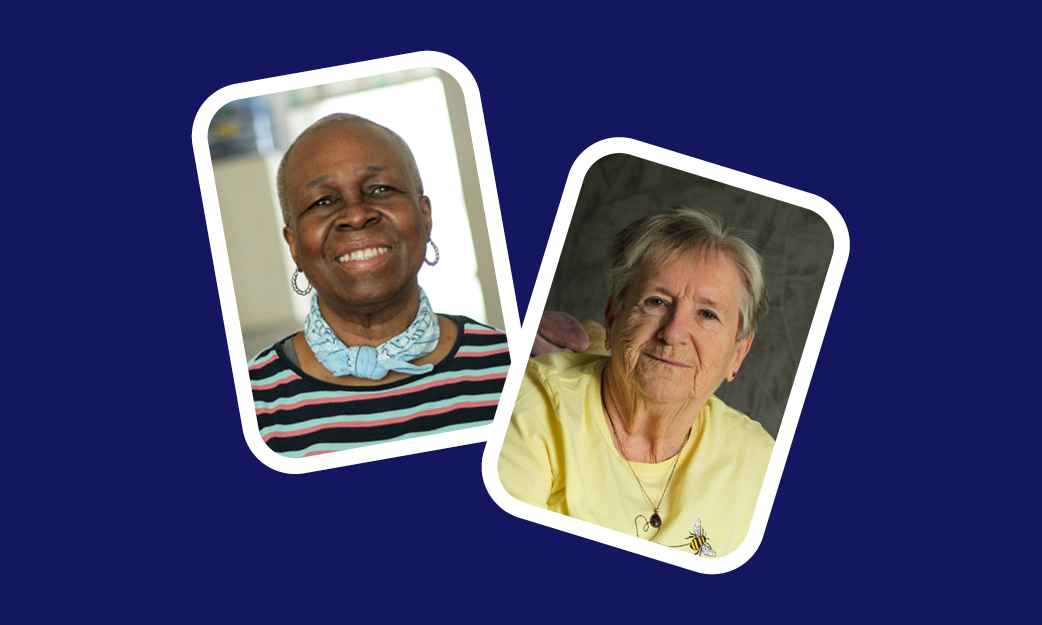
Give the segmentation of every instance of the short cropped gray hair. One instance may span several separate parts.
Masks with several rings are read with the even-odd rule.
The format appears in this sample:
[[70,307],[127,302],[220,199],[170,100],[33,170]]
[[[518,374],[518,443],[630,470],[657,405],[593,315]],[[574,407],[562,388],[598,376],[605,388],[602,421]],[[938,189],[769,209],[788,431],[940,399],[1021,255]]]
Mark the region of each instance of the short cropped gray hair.
[[307,128],[297,137],[286,151],[278,167],[276,180],[278,197],[283,218],[286,225],[290,223],[290,209],[287,202],[285,184],[285,169],[291,153],[299,141],[325,126],[337,123],[366,123],[381,129],[386,132],[403,152],[411,181],[422,197],[423,187],[422,182],[415,159],[407,143],[395,132],[379,124],[361,116],[344,113],[334,113],[320,119]]
[[732,228],[724,226],[719,218],[693,209],[677,208],[667,212],[645,217],[631,224],[617,234],[612,245],[610,277],[613,305],[618,311],[637,266],[642,262],[663,263],[681,254],[693,252],[718,252],[724,254],[736,265],[744,286],[740,301],[738,340],[743,340],[756,330],[759,322],[767,315],[769,296],[761,255]]

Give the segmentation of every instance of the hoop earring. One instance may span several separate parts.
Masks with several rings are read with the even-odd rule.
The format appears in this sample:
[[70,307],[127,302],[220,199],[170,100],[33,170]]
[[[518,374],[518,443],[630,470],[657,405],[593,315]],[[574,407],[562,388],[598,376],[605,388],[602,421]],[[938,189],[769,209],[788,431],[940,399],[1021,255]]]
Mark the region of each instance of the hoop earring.
[[299,269],[295,270],[291,279],[291,284],[292,288],[298,295],[305,296],[311,292],[313,288],[309,281],[307,289],[301,289],[297,284],[297,279],[299,275],[302,275],[302,273]]
[[435,266],[439,262],[440,258],[440,252],[438,247],[432,239],[428,241],[434,249],[436,256],[433,262],[429,261],[425,255],[424,261],[427,265],[431,266]]

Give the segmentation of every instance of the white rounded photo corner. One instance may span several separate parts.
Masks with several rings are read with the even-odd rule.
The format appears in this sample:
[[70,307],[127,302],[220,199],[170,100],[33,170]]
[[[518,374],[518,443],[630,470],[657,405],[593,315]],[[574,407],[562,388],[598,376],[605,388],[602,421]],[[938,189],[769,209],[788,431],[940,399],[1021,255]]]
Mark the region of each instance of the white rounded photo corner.
[[301,458],[284,457],[267,447],[259,432],[232,280],[231,271],[207,136],[208,127],[213,117],[221,107],[235,100],[425,67],[440,69],[450,75],[463,91],[497,282],[507,337],[519,336],[521,332],[487,134],[477,83],[469,70],[455,58],[440,52],[423,51],[230,85],[217,90],[202,103],[193,121],[192,140],[211,251],[243,434],[249,449],[264,466],[286,474],[301,474],[483,442],[492,431],[492,424]]
[[533,345],[584,178],[599,159],[612,154],[627,154],[749,191],[815,212],[829,225],[834,241],[834,251],[790,394],[746,538],[733,553],[717,558],[706,558],[686,553],[633,536],[521,502],[509,495],[498,478],[498,460],[525,369],[517,364],[511,367],[482,458],[482,475],[487,490],[497,505],[514,516],[699,573],[716,574],[729,572],[745,564],[761,544],[799,418],[849,254],[849,234],[845,223],[836,208],[818,196],[629,138],[609,138],[591,145],[578,156],[570,170],[519,338],[511,343],[511,363],[525,363],[529,357],[526,346]]

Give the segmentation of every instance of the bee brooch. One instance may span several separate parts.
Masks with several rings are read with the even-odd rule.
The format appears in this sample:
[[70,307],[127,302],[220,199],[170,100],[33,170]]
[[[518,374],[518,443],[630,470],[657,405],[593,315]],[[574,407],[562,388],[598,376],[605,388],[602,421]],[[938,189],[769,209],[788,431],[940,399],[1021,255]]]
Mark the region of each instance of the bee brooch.
[[717,555],[708,542],[708,538],[705,534],[702,528],[701,519],[698,517],[692,531],[687,538],[690,542],[690,546],[696,554],[712,557]]

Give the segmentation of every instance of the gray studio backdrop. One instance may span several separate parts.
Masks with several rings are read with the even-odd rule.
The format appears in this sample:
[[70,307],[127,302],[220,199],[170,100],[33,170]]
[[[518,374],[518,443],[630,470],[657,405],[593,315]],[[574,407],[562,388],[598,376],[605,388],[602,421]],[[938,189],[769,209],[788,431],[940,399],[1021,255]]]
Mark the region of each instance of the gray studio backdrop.
[[747,239],[764,257],[771,303],[767,317],[759,327],[751,349],[735,382],[724,383],[716,393],[723,401],[760,422],[772,437],[776,437],[833,252],[833,238],[827,223],[814,212],[629,155],[617,154],[601,158],[589,171],[584,180],[545,309],[567,312],[581,321],[589,318],[604,325],[604,311],[609,291],[608,270],[610,244],[616,232],[643,216],[678,206],[695,208],[721,216],[725,223],[749,232]]

